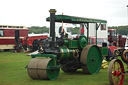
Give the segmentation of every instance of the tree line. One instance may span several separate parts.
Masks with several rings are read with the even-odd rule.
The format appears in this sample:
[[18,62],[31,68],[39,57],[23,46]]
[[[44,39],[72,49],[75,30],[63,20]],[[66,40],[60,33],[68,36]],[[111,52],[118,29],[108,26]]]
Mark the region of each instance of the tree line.
[[[43,26],[44,27],[35,26],[31,26],[33,27],[28,27],[29,31],[29,35],[31,33],[38,34],[45,33],[49,33],[49,27]],[[108,29],[117,29],[117,33],[119,34],[126,35],[128,34],[128,26],[109,26]],[[76,27],[72,28],[74,27],[70,27],[66,30],[69,32],[72,32],[72,34],[79,34],[79,27]]]
[[128,25],[126,26],[112,26],[107,28],[110,29],[117,29],[117,33],[123,35],[127,35],[128,33]]
[[36,34],[49,33],[49,28],[45,26],[41,27],[37,26],[31,26],[33,27],[28,27],[29,31],[28,33],[31,34],[32,33]]
[[[28,27],[29,31],[28,33],[31,34],[32,33],[36,34],[49,33],[49,27],[43,26],[44,27],[35,26],[31,26],[33,27]],[[72,32],[72,34],[78,34],[79,32],[79,27],[74,27],[76,28],[69,27],[67,30],[68,32]]]

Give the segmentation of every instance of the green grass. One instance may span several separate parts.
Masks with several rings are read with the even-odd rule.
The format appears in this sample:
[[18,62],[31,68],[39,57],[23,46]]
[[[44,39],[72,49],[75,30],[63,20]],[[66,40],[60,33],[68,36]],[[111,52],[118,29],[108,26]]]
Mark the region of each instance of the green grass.
[[[59,77],[55,80],[51,81],[47,80],[33,80],[28,76],[27,71],[25,68],[26,64],[27,65],[31,58],[29,57],[31,56],[25,56],[28,54],[24,53],[20,53],[4,52],[0,52],[0,85],[109,85],[108,78],[107,70],[109,69],[101,69],[99,73],[95,75],[87,75],[83,74],[82,70],[79,70],[75,73],[65,73],[62,71],[60,71]],[[124,85],[127,85],[128,81],[126,80],[128,80],[128,76],[125,77]],[[125,69],[125,71],[126,69],[127,71],[126,66],[124,63]]]

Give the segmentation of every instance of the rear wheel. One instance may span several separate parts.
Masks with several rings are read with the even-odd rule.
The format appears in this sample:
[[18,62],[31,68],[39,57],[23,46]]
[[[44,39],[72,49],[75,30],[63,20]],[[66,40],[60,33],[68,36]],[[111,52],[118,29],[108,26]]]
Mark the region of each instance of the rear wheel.
[[81,61],[83,65],[81,66],[84,73],[90,74],[94,74],[98,73],[101,67],[102,61],[102,57],[101,52],[98,46],[94,45],[88,45],[84,47],[82,51],[80,61]]

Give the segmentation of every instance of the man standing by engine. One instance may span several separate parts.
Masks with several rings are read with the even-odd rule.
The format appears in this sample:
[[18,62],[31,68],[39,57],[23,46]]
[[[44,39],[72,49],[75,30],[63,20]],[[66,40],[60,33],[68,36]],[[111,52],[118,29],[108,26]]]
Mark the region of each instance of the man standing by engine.
[[84,25],[82,25],[81,31],[81,35],[84,35]]

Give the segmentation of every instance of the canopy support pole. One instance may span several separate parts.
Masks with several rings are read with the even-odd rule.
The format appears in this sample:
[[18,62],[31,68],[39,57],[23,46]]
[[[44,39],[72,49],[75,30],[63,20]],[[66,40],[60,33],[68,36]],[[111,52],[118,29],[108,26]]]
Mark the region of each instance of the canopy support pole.
[[87,40],[88,38],[87,42],[88,44],[89,38],[89,24],[88,22],[86,26],[86,23],[85,26],[87,30]]
[[97,44],[97,31],[101,24],[100,22],[99,25],[96,23],[96,46]]

